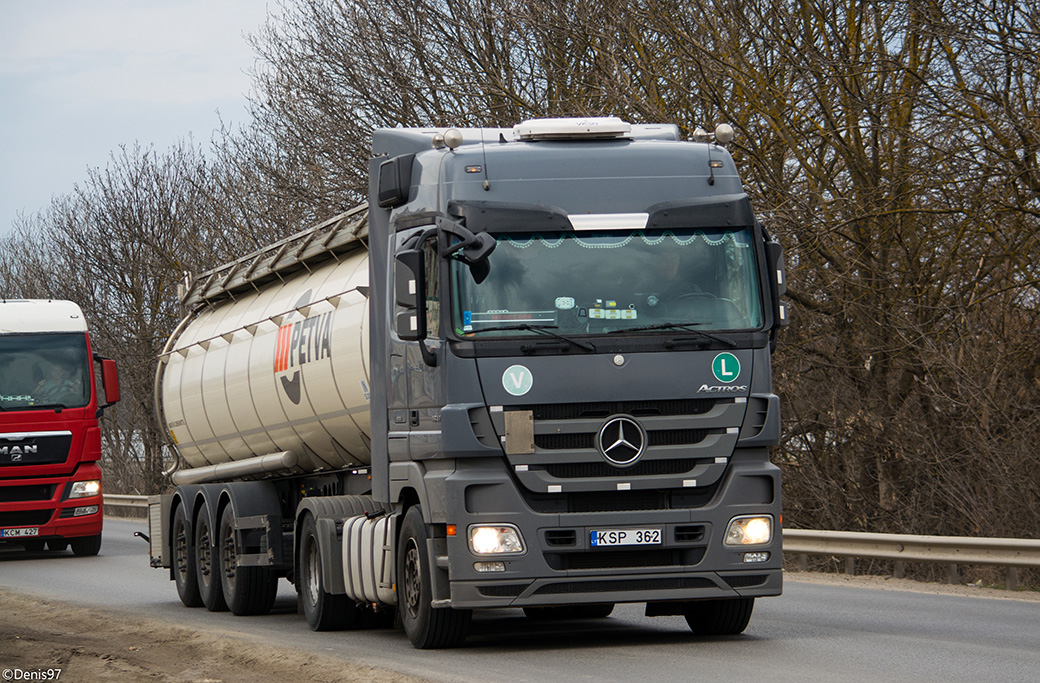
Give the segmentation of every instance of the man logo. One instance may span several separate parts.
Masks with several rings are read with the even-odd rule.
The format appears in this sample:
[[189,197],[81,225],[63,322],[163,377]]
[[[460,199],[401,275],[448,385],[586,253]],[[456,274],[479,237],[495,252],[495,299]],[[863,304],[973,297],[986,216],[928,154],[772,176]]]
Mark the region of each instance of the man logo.
[[597,436],[597,444],[601,452],[608,461],[615,466],[624,467],[634,464],[645,451],[646,441],[646,435],[641,425],[631,417],[623,416],[617,416],[608,420],[600,430]]

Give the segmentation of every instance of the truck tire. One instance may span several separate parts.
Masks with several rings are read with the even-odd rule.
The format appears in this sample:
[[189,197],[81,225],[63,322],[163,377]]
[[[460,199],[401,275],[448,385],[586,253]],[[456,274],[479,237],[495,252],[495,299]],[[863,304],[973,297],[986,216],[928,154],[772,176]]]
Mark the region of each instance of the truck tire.
[[194,544],[197,583],[203,603],[209,611],[227,611],[227,606],[223,593],[219,573],[218,553],[214,549],[214,532],[211,528],[209,506],[208,502],[204,502],[198,512],[195,525]]
[[99,552],[102,542],[102,536],[100,533],[93,536],[74,538],[69,541],[73,552],[77,556],[96,556]]
[[531,619],[544,621],[574,619],[589,619],[606,618],[612,613],[615,606],[613,603],[599,604],[564,606],[532,607],[523,607],[524,615]]
[[398,608],[406,635],[415,647],[421,649],[449,648],[461,645],[467,634],[472,614],[471,610],[458,610],[450,608],[433,608],[431,578],[429,573],[430,561],[427,545],[428,534],[420,506],[413,506],[405,514],[398,543],[397,572]]
[[277,578],[270,567],[260,566],[237,566],[237,557],[241,552],[234,526],[235,515],[232,505],[228,503],[221,514],[219,529],[218,557],[221,588],[229,609],[235,615],[242,616],[264,614],[269,612],[274,602],[277,591]]
[[322,571],[320,546],[314,516],[306,513],[301,528],[298,562],[299,576],[297,585],[308,626],[315,631],[339,630],[356,627],[359,617],[358,608],[354,601],[344,594],[331,594],[325,590],[326,583]]
[[748,625],[754,606],[754,598],[727,599],[692,601],[685,604],[684,611],[685,619],[693,632],[704,636],[736,635],[742,633]]
[[195,559],[194,540],[189,531],[186,508],[184,504],[179,504],[174,514],[171,537],[171,548],[173,576],[179,597],[183,605],[193,608],[201,606],[203,602],[198,587]]

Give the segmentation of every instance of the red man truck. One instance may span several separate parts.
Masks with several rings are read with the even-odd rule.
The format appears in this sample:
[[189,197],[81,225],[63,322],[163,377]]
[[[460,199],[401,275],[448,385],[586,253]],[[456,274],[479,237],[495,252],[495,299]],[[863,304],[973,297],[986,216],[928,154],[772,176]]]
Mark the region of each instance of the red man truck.
[[[119,400],[118,380],[115,362],[93,353],[85,319],[79,306],[69,301],[0,299],[0,545],[19,544],[30,550],[64,550],[70,546],[76,555],[96,555],[100,549],[103,513],[101,474],[101,435],[98,419],[104,409]],[[96,389],[94,362],[100,366],[103,389],[103,402]]]

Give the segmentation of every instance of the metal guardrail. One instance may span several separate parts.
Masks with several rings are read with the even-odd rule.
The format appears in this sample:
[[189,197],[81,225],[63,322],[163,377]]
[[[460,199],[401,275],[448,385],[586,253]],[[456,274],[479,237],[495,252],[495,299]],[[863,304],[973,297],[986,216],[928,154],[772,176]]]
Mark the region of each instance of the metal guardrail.
[[147,509],[148,505],[148,496],[142,495],[104,494],[103,497],[103,504],[107,507],[120,507],[138,509]]
[[977,538],[790,529],[784,529],[783,534],[784,553],[801,555],[800,566],[806,568],[806,555],[826,555],[846,557],[846,573],[855,574],[855,558],[894,560],[894,577],[902,578],[906,562],[921,562],[947,564],[949,583],[958,583],[958,564],[1003,566],[1007,568],[1007,590],[1017,590],[1017,568],[1040,568],[1040,539]]
[[[901,578],[906,562],[945,563],[951,567],[948,573],[951,583],[956,583],[957,565],[986,565],[1007,567],[1008,590],[1017,590],[1017,568],[1040,568],[1040,539],[975,538],[794,529],[783,529],[783,547],[785,553],[801,555],[801,565],[805,567],[807,555],[828,555],[846,558],[846,573],[854,574],[855,558],[894,560],[896,578]],[[137,509],[148,509],[148,496],[136,495],[104,494],[105,507],[121,507]]]

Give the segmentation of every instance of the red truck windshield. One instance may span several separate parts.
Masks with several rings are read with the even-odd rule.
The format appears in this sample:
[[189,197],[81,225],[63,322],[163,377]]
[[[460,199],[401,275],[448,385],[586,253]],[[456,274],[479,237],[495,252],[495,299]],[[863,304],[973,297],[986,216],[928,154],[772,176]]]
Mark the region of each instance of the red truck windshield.
[[0,336],[0,411],[83,407],[89,403],[91,395],[89,383],[90,372],[85,335],[81,333],[66,334],[17,334]]

